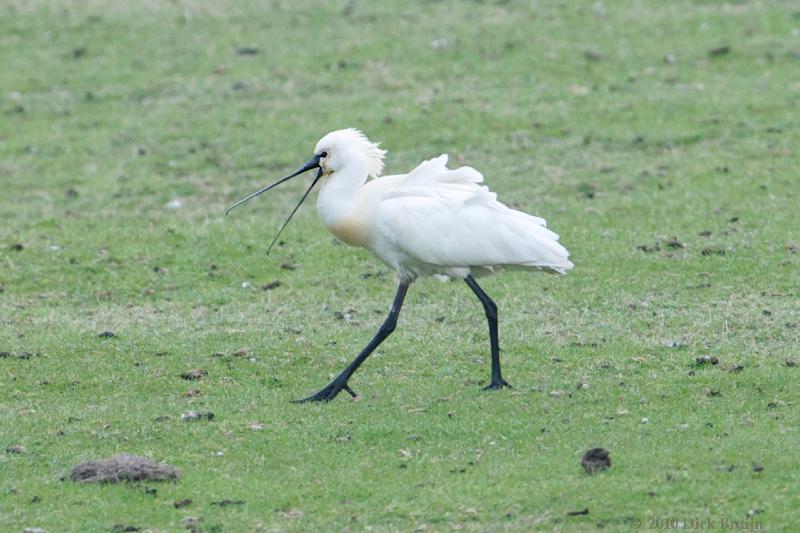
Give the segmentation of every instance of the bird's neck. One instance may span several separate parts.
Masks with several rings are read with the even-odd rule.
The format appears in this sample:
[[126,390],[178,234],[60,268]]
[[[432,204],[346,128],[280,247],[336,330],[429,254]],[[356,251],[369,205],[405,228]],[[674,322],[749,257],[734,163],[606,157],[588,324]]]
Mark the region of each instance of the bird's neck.
[[356,163],[334,172],[325,179],[318,196],[317,209],[320,216],[328,227],[335,225],[350,215],[351,211],[355,208],[355,203],[358,192],[367,180],[367,166]]

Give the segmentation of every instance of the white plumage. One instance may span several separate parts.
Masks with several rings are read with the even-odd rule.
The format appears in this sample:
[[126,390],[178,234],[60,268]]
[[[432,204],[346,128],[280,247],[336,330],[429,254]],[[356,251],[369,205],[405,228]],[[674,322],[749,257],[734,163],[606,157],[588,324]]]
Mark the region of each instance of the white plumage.
[[542,270],[563,273],[572,268],[568,252],[558,241],[558,235],[547,229],[545,220],[510,208],[497,201],[496,194],[483,185],[483,176],[472,167],[447,168],[447,154],[425,161],[408,174],[380,177],[367,181],[369,169],[381,169],[384,152],[356,130],[334,131],[321,139],[314,153],[327,153],[322,161],[325,177],[317,204],[319,213],[328,228],[343,242],[368,249],[397,272],[400,279],[411,280],[421,276],[439,273],[463,279],[467,274],[484,275],[499,267]]
[[475,281],[474,276],[490,273],[499,268],[525,269],[564,273],[573,267],[567,251],[558,241],[558,235],[546,228],[545,220],[510,208],[499,202],[494,193],[481,184],[484,177],[472,167],[447,168],[447,154],[425,161],[408,174],[380,177],[385,152],[354,128],[330,132],[317,143],[314,157],[296,172],[237,202],[229,210],[295,176],[312,169],[318,169],[317,176],[289,217],[288,221],[318,181],[323,180],[317,204],[318,213],[332,233],[343,242],[368,249],[397,272],[399,284],[391,312],[375,336],[344,371],[325,387],[302,401],[330,401],[343,390],[356,397],[347,381],[378,345],[394,331],[405,296],[412,281],[421,276],[440,274],[463,279],[482,303],[488,322],[491,353],[491,382],[485,389],[499,389],[510,386],[501,376],[497,306]]

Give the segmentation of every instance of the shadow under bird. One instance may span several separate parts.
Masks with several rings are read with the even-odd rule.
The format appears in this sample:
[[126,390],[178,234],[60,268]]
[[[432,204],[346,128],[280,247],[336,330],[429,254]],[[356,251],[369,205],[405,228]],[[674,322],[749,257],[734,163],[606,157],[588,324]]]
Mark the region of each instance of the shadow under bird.
[[447,154],[425,161],[406,175],[380,176],[385,152],[358,130],[345,129],[328,133],[316,145],[313,157],[297,171],[237,202],[226,213],[245,202],[300,174],[317,168],[316,176],[271,243],[270,250],[289,221],[317,183],[322,182],[317,203],[318,213],[329,230],[343,243],[368,249],[397,273],[398,287],[390,313],[374,337],[346,369],[321,390],[299,402],[332,400],[343,390],[356,397],[348,382],[351,376],[376,348],[394,331],[402,305],[410,284],[417,278],[437,274],[464,280],[481,302],[488,322],[491,357],[491,382],[485,389],[499,389],[510,386],[502,377],[499,353],[497,306],[476,282],[475,277],[490,274],[499,269],[523,269],[563,274],[574,267],[568,252],[558,241],[558,235],[546,228],[546,220],[510,208],[496,200],[496,194],[481,184],[483,175],[471,167],[447,168]]

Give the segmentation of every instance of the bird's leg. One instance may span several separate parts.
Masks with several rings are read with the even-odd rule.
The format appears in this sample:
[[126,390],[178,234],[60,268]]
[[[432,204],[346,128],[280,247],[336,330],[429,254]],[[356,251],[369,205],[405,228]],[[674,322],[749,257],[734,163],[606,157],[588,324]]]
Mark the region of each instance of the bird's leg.
[[467,275],[465,281],[480,300],[483,305],[488,322],[491,351],[491,383],[484,390],[492,390],[510,386],[502,377],[500,363],[499,348],[497,306],[491,298],[484,292],[471,275]]
[[395,329],[400,311],[410,283],[402,282],[398,287],[396,295],[390,313],[374,337],[348,367],[343,371],[328,385],[316,393],[304,399],[293,402],[300,403],[314,401],[331,401],[343,390],[347,392],[354,398],[358,395],[348,386],[348,380],[351,376],[367,358]]

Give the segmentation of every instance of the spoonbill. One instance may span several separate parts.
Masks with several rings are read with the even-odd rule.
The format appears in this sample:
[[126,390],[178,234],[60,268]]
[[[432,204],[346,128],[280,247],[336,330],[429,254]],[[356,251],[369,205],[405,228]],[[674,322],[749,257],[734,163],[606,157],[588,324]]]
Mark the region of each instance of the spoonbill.
[[341,241],[349,245],[366,248],[396,272],[398,287],[390,313],[373,338],[347,368],[317,393],[296,402],[331,401],[343,390],[355,398],[356,394],[348,384],[350,377],[378,346],[395,330],[401,308],[410,284],[419,277],[438,274],[464,280],[482,304],[488,323],[491,359],[491,382],[485,389],[492,390],[510,386],[502,377],[499,350],[497,306],[476,282],[475,277],[490,274],[499,269],[521,269],[563,274],[574,267],[568,252],[558,241],[558,235],[546,228],[546,220],[510,208],[498,201],[495,194],[482,184],[483,175],[469,166],[449,170],[447,154],[423,162],[408,174],[381,177],[385,152],[358,130],[350,128],[331,132],[320,139],[315,148],[313,157],[295,172],[233,204],[226,212],[292,178],[313,169],[318,169],[315,177],[269,246],[268,253],[285,227],[316,184],[322,180],[316,209],[327,228]]

